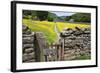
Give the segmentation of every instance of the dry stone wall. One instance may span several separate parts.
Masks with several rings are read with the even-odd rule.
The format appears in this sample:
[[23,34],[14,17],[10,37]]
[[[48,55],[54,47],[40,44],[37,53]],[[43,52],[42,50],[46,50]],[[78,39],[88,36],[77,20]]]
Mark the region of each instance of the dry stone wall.
[[27,26],[23,25],[22,26],[22,44],[23,52],[22,57],[22,61],[26,63],[29,62],[35,62],[35,57],[34,46],[33,41],[34,43],[34,33],[32,32],[31,31]]
[[74,29],[70,28],[64,29],[62,33],[61,34],[62,39],[64,39],[64,60],[71,60],[76,59],[82,56],[85,56],[90,58],[91,54],[91,33],[89,32],[91,32],[90,28],[82,28],[77,27],[73,28]]

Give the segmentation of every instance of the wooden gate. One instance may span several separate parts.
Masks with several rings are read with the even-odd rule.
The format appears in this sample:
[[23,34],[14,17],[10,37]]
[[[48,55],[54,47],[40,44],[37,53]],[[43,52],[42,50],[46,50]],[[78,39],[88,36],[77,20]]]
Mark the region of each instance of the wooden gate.
[[57,44],[57,43],[49,45],[47,44],[44,36],[42,32],[36,32],[34,36],[35,40],[34,41],[35,52],[35,56],[36,62],[50,61],[60,61],[64,59],[64,49],[63,51],[62,47],[63,49],[62,44]]

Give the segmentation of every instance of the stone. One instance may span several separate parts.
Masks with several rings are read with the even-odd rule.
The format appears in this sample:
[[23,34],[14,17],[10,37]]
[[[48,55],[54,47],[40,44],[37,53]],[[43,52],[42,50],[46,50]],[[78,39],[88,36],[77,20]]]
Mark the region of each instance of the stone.
[[22,56],[23,59],[23,62],[27,62],[26,61],[34,59],[34,53],[29,53],[31,54],[23,54],[23,58]]
[[23,48],[33,48],[35,46],[32,44],[23,44]]
[[32,48],[27,48],[29,49],[25,49],[25,53],[30,53],[34,52],[34,49]]
[[22,38],[23,45],[24,44],[28,44],[26,43],[30,44],[33,44],[34,40],[32,37],[24,37],[26,38]]

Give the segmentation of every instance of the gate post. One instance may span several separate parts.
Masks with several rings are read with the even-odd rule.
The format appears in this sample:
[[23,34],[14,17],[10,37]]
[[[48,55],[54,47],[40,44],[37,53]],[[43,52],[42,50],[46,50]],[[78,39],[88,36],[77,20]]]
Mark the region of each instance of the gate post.
[[60,61],[61,57],[61,46],[57,45],[57,60]]
[[35,53],[35,56],[36,62],[44,62],[45,61],[45,57],[43,51],[44,50],[46,45],[46,41],[44,36],[42,32],[36,32],[34,36],[35,39],[34,40]]

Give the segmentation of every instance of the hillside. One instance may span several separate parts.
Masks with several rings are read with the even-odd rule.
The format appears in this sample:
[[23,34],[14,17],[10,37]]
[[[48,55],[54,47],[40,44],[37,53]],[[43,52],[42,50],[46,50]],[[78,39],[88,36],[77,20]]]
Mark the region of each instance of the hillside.
[[91,21],[91,14],[89,13],[77,13],[70,16],[68,16],[64,19],[67,21],[71,20],[69,19],[74,19],[74,22],[85,22],[90,23]]

